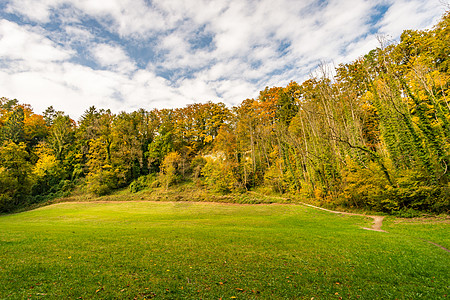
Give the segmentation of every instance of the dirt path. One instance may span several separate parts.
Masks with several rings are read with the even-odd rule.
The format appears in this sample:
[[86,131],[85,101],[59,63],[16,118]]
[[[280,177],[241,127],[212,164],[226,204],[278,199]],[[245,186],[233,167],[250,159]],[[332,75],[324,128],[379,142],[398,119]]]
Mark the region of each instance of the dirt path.
[[304,203],[300,203],[303,205],[311,207],[329,212],[337,214],[360,216],[372,218],[374,220],[371,228],[364,228],[362,229],[382,232],[388,232],[381,229],[384,216],[376,216],[360,214],[344,212],[334,211],[323,208],[308,204]]
[[[360,214],[344,212],[334,211],[323,208],[308,204],[304,203],[300,203],[303,205],[311,207],[329,212],[337,214],[351,215],[358,216],[362,216],[371,218],[374,220],[371,228],[365,228],[363,227],[362,229],[389,233],[386,231],[381,229],[382,225],[382,223],[385,217],[383,216],[375,216]],[[450,252],[450,250],[436,243],[420,238],[418,238],[418,239],[438,247],[447,252]]]
[[444,247],[443,246],[433,242],[423,239],[421,239],[421,240],[431,244],[440,248],[447,252],[450,252],[450,250]]

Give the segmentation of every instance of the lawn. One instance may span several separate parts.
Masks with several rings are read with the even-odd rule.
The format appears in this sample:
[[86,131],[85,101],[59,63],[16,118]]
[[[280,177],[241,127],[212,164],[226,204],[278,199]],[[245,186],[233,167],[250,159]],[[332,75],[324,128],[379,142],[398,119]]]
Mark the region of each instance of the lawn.
[[[0,216],[0,299],[221,299],[373,299],[446,299],[450,281],[450,253],[420,239],[433,239],[449,244],[448,222],[417,222],[413,225],[389,219],[386,226],[389,233],[364,230],[360,227],[370,227],[371,219],[357,216],[338,215],[299,205],[240,205],[182,202],[88,202],[84,203],[61,203],[18,214]],[[439,228],[438,233],[428,234],[434,228]]]

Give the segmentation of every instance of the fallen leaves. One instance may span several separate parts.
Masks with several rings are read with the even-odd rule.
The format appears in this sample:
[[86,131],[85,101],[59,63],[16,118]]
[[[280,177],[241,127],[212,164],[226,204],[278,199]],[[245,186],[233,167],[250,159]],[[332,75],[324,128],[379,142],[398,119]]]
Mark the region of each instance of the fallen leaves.
[[141,293],[137,296],[133,298],[133,300],[144,299],[151,299],[156,297],[156,293],[152,292],[148,292],[144,293]]

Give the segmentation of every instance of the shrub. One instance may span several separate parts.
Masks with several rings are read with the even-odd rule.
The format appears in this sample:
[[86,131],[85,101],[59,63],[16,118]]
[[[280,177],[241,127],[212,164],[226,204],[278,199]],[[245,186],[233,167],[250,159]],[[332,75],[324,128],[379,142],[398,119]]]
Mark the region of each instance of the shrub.
[[181,156],[176,152],[171,152],[166,155],[160,167],[161,171],[159,177],[161,184],[167,189],[171,185],[178,182],[181,177],[179,172],[181,164]]
[[102,170],[94,173],[94,172],[89,173],[86,179],[88,190],[98,196],[102,196],[111,193],[113,189],[117,188],[118,179],[114,171],[109,166],[105,166]]
[[197,179],[201,177],[202,175],[202,171],[207,162],[205,158],[201,156],[198,156],[194,158],[191,163],[191,167],[193,174],[194,179]]
[[288,188],[288,184],[283,175],[280,171],[277,165],[272,165],[266,172],[264,175],[264,182],[266,186],[270,186],[272,190],[273,191],[279,193],[284,193]]
[[222,193],[228,193],[234,191],[242,191],[242,184],[239,183],[238,178],[233,172],[233,168],[230,164],[219,159],[212,159],[210,157],[202,170],[202,175],[204,176],[206,184],[214,190],[214,191]]
[[132,182],[131,183],[129,186],[130,192],[134,193],[150,188],[155,179],[155,175],[154,174],[151,174],[147,175],[141,176]]

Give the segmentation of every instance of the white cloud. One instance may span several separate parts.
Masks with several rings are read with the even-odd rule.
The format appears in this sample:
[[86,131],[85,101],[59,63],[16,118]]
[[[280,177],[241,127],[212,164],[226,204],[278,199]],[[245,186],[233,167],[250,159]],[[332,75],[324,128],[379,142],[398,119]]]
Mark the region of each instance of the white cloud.
[[[38,112],[42,112],[45,108],[51,105],[58,109],[68,112],[73,116],[78,116],[91,105],[105,106],[112,98],[119,82],[118,77],[112,73],[103,73],[100,71],[94,71],[86,67],[66,63],[61,65],[54,64],[48,65],[46,69],[9,74],[1,72],[0,79],[7,78],[8,86],[4,86],[0,87],[0,92],[7,97],[11,95],[25,103],[31,104]],[[117,105],[112,105],[113,110]]]
[[[376,33],[388,34],[396,39],[403,29],[430,27],[444,11],[438,0],[360,0],[356,1],[334,0],[318,2],[291,0],[192,0],[188,1],[168,0],[154,0],[150,6],[146,0],[112,0],[106,1],[76,0],[7,0],[5,11],[19,16],[26,25],[0,19],[0,96],[18,98],[21,102],[30,103],[38,112],[51,105],[76,117],[91,105],[108,108],[114,111],[161,107],[179,107],[195,101],[221,101],[235,106],[246,98],[257,97],[259,91],[266,86],[285,85],[291,80],[302,81],[323,61],[331,65],[352,61],[377,46]],[[382,19],[374,23],[372,19],[378,5],[389,5],[389,9]],[[149,51],[146,58],[140,58],[141,51]],[[164,78],[155,74],[172,74]],[[138,67],[148,64],[146,70]],[[137,46],[139,51],[129,51]]]
[[380,33],[396,38],[401,34],[403,30],[421,28],[419,29],[430,28],[430,26],[435,24],[443,13],[445,8],[440,1],[436,0],[427,1],[413,0],[399,0],[397,1],[391,0],[391,5],[385,16],[379,25],[381,26]]
[[92,48],[91,52],[96,60],[102,67],[106,67],[111,70],[116,71],[120,73],[128,73],[134,71],[136,68],[135,64],[134,64],[122,48],[118,46],[114,46],[107,44],[97,44]]
[[164,16],[169,24],[176,24],[178,25],[186,19],[191,19],[194,23],[199,25],[204,24],[209,24],[213,22],[231,5],[232,1],[228,0],[192,0],[188,1],[170,0],[157,0],[152,3],[159,9],[164,12]]
[[[211,83],[217,93],[221,94],[223,96],[218,100],[224,101],[224,98],[231,105],[238,105],[247,98],[252,98],[258,96],[258,91],[262,88],[258,88],[248,82],[240,80],[234,79],[236,80],[226,80],[214,82]],[[243,97],[243,95],[248,95],[248,97]]]
[[167,27],[167,25],[163,15],[158,11],[147,6],[145,1],[141,0],[115,0],[101,1],[83,0],[75,1],[70,1],[73,5],[87,14],[94,17],[106,18],[110,18],[112,22],[112,28],[121,35],[125,37],[129,35],[142,35],[144,36],[152,30],[161,30]]
[[67,59],[73,55],[73,51],[65,49],[57,45],[48,39],[28,28],[22,27],[12,22],[5,20],[0,20],[0,58],[3,60],[25,60],[35,62],[42,62],[59,61]]
[[95,40],[95,36],[89,31],[80,27],[69,25],[64,27],[64,36],[68,39],[69,43],[81,43],[86,45],[91,42]]
[[81,0],[9,0],[5,10],[10,13],[14,13],[22,15],[34,21],[43,23],[50,22],[52,13],[68,6],[73,10],[77,10],[91,17],[98,19],[98,21],[110,26],[112,30],[123,36],[132,35],[146,35],[150,30],[168,28],[164,16],[159,12],[147,6],[145,0],[113,0],[103,1]]
[[50,8],[58,3],[58,0],[44,0],[40,1],[32,0],[19,0],[21,1],[15,0],[17,1],[9,1],[6,7],[6,11],[9,13],[18,13],[21,15],[25,16],[34,21],[43,22],[48,22],[50,19]]

